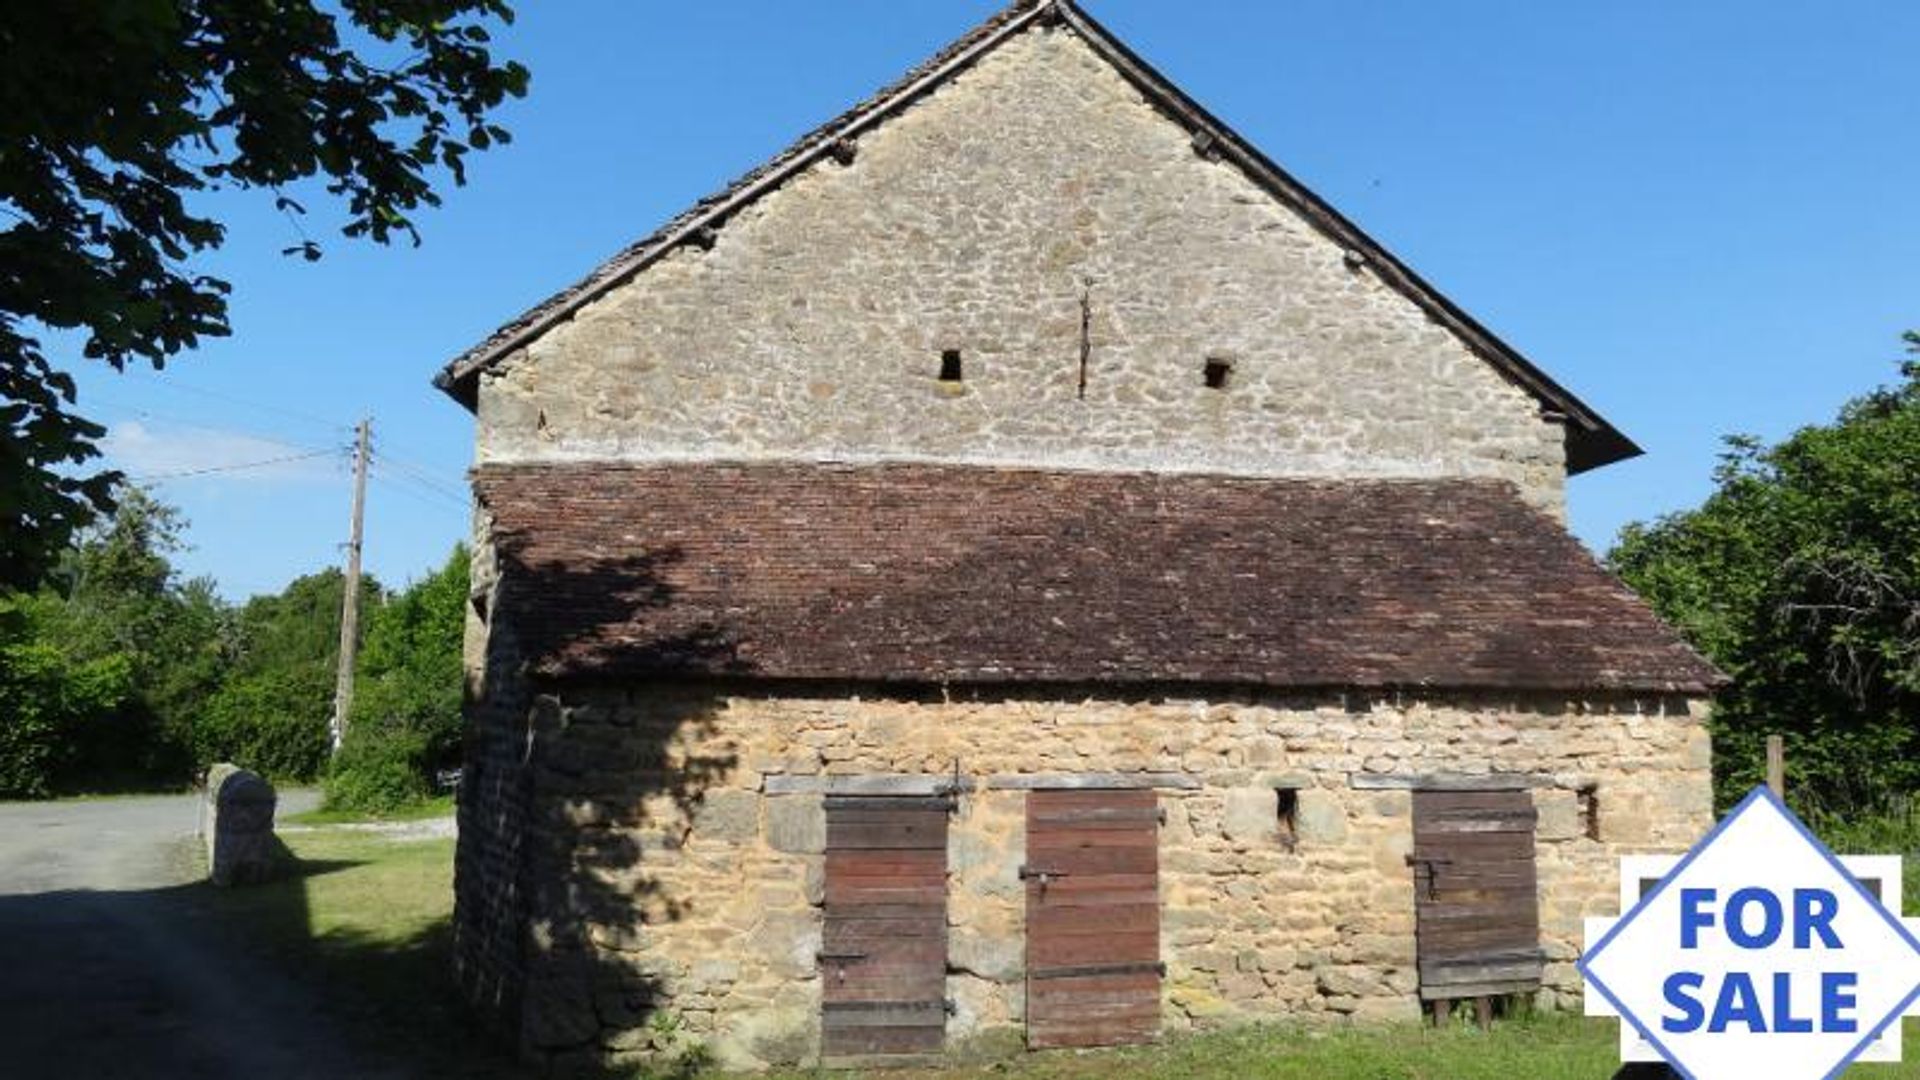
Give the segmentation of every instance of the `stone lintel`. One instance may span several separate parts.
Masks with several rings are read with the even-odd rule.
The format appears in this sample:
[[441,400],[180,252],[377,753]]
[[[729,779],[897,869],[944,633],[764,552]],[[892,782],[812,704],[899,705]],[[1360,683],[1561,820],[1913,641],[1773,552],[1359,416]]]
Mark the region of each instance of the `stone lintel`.
[[1136,773],[1068,773],[1006,774],[989,777],[984,785],[990,790],[1052,790],[1056,789],[1085,790],[1160,789],[1197,790],[1204,785],[1197,779],[1182,773],[1160,772]]
[[972,781],[949,774],[875,774],[843,776],[804,776],[770,775],[764,778],[763,793],[770,796],[783,795],[908,796],[938,796],[972,789]]
[[1516,773],[1466,774],[1445,773],[1427,774],[1375,774],[1355,773],[1349,775],[1349,787],[1358,790],[1500,791],[1553,787],[1557,785],[1554,777],[1538,774]]
[[1284,773],[1264,773],[1257,777],[1255,782],[1257,786],[1276,789],[1305,789],[1317,786],[1313,774],[1302,772],[1288,772]]

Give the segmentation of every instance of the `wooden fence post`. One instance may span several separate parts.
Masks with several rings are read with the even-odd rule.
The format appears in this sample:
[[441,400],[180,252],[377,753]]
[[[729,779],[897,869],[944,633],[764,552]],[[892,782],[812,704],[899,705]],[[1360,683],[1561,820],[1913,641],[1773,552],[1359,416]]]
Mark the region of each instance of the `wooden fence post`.
[[1776,797],[1784,799],[1784,741],[1781,735],[1768,735],[1766,743],[1766,770],[1767,784]]

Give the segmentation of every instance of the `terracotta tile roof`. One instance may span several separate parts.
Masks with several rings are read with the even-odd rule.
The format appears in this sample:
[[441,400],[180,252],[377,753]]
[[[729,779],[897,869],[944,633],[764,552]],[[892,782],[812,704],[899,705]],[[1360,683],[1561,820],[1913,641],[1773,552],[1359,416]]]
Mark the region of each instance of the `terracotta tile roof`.
[[938,465],[673,464],[652,466],[573,463],[480,467],[475,486],[493,520],[506,581],[495,611],[543,675],[733,676],[963,684],[1042,682],[1251,684],[1284,687],[1406,687],[1707,692],[1723,679],[1560,527],[1497,481],[1323,481],[1045,471]]
[[1196,146],[1235,164],[1273,196],[1365,262],[1375,274],[1453,332],[1469,348],[1551,410],[1568,417],[1567,465],[1574,474],[1639,455],[1640,448],[1590,407],[1437,290],[1376,241],[1159,72],[1071,0],[1014,0],[1006,7],[879,92],[806,135],[757,168],[673,218],[650,235],[626,247],[581,279],[504,325],[444,366],[434,383],[470,409],[476,406],[479,374],[683,244],[700,242],[741,210],[842,149],[854,146],[860,136],[917,102],[1006,41],[1038,25],[1057,25],[1077,35],[1121,73],[1162,113],[1191,131]]

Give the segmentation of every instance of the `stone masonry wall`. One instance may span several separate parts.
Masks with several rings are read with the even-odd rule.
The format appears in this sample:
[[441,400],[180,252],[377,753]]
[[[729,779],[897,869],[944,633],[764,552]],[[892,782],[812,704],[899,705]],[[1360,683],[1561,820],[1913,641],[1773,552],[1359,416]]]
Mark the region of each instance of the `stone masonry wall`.
[[471,1005],[510,1032],[519,1021],[526,974],[526,906],[524,843],[528,833],[533,774],[529,758],[529,699],[511,626],[490,627],[489,616],[499,600],[500,576],[484,518],[478,521],[470,569],[471,600],[466,623],[464,652],[465,744],[458,804],[458,845],[455,869],[454,963],[456,980]]
[[[1355,788],[1353,775],[1538,773],[1538,859],[1547,1004],[1574,1004],[1582,916],[1614,911],[1619,854],[1680,850],[1710,826],[1709,747],[1700,704],[1683,700],[1230,696],[1202,700],[1020,697],[977,700],[747,693],[733,687],[684,685],[655,688],[568,688],[534,703],[535,781],[526,845],[533,873],[523,1045],[556,1063],[640,1060],[699,1044],[736,1068],[811,1060],[817,1053],[824,816],[820,794],[774,794],[834,777],[909,774],[963,783],[949,838],[949,1046],[1017,1045],[1023,1013],[1024,792],[993,787],[1010,774],[1173,773],[1191,790],[1162,789],[1163,1023],[1169,1031],[1267,1017],[1309,1022],[1411,1020],[1417,1016],[1409,792]],[[1281,842],[1274,788],[1299,788],[1295,844]],[[1598,822],[1583,820],[1582,791],[1592,791]]]
[[[1028,31],[861,139],[851,165],[823,162],[725,223],[710,251],[687,245],[545,334],[483,379],[478,398],[479,460],[894,459],[1313,476],[1493,476],[1514,481],[1535,505],[1560,513],[1564,475],[1563,427],[1435,322],[1230,165],[1198,156],[1186,135],[1068,30]],[[944,351],[960,352],[964,382],[938,381]],[[1203,385],[1208,359],[1231,364],[1224,390]]]

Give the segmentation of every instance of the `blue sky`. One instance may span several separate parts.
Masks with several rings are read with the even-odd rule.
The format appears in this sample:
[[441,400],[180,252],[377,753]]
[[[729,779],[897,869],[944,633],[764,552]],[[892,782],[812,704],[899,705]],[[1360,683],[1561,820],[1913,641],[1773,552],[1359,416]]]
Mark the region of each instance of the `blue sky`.
[[[1913,84],[1920,6],[1909,3],[1625,0],[1607,4],[1401,0],[1086,0],[1086,7],[1148,59],[1646,448],[1647,456],[1573,480],[1571,523],[1588,545],[1604,550],[1623,523],[1694,505],[1706,492],[1724,432],[1780,437],[1895,375],[1901,330],[1920,326],[1920,93]],[[533,69],[533,93],[502,114],[516,142],[473,163],[470,184],[423,220],[424,247],[383,249],[329,237],[336,217],[314,191],[305,228],[329,247],[318,265],[279,255],[298,236],[263,196],[214,195],[203,204],[232,225],[228,245],[204,267],[235,282],[233,335],[154,373],[115,374],[82,366],[82,409],[109,425],[113,463],[154,484],[193,521],[186,570],[213,575],[230,598],[277,589],[293,576],[338,561],[349,509],[345,449],[356,418],[373,417],[378,453],[368,512],[367,565],[394,585],[434,567],[467,529],[463,476],[472,448],[469,416],[428,384],[433,370],[496,326],[919,61],[998,7],[987,0],[744,0],[715,4],[528,1],[500,45]],[[319,455],[262,468],[176,475],[302,454]]]

